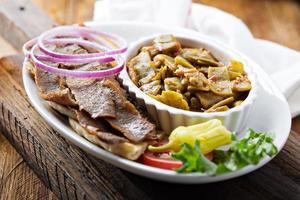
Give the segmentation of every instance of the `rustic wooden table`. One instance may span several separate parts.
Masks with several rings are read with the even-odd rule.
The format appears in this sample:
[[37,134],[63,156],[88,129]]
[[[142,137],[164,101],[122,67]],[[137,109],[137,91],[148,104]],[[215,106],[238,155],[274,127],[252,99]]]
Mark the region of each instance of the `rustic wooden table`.
[[[0,199],[97,199],[101,198],[110,199],[127,199],[187,198],[192,195],[196,195],[200,197],[208,195],[212,198],[233,199],[237,198],[248,199],[300,199],[300,117],[294,119],[290,137],[282,152],[270,163],[255,172],[245,176],[228,181],[206,185],[188,186],[162,183],[142,178],[115,168],[88,155],[63,139],[43,121],[31,106],[24,92],[21,79],[20,67],[22,56],[3,57],[0,61],[0,130],[4,135],[0,134]],[[288,46],[300,51],[300,2],[285,0],[203,0],[199,2],[215,6],[238,16],[248,25],[256,37],[268,39]],[[10,1],[0,0],[0,16],[1,26],[0,33],[17,51],[24,41],[42,31],[53,23],[46,15],[38,10],[28,0],[16,1]],[[5,55],[9,52],[15,53],[14,49],[2,43],[0,47],[0,55]]]

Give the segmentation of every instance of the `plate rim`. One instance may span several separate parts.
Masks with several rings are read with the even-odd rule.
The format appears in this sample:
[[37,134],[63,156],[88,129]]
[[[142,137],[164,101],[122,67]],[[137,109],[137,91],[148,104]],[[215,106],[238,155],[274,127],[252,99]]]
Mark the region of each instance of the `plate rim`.
[[[24,64],[25,60],[24,59],[22,74],[24,87],[30,101],[35,109],[44,119],[44,120],[62,136],[80,148],[98,158],[113,165],[135,174],[150,178],[167,182],[195,184],[216,182],[233,178],[238,177],[256,170],[258,169],[273,159],[274,158],[264,158],[259,164],[254,166],[250,165],[238,171],[233,172],[216,176],[203,175],[199,173],[179,174],[174,171],[161,169],[156,168],[122,158],[107,151],[93,144],[77,134],[69,126],[69,130],[64,128],[61,124],[56,124],[55,121],[60,120],[57,118],[53,120],[52,117],[47,115],[47,107],[41,108],[40,105],[33,99],[35,99],[29,87],[28,82],[31,78]],[[162,27],[151,23],[142,23],[123,21],[110,23],[108,22],[101,23],[97,22],[86,23],[93,26],[116,26],[125,25],[155,27],[158,29]],[[285,103],[287,108],[288,108],[288,103],[284,97],[267,74],[255,63],[254,63],[257,67],[257,75],[262,75],[267,79],[265,80],[274,93]],[[288,130],[280,146],[278,146],[279,151],[282,149],[288,138],[291,126],[291,117],[289,120]],[[184,30],[184,32],[194,32],[193,34],[199,35],[203,38],[203,35],[191,30],[175,27],[179,29]],[[254,62],[246,56],[238,52],[238,53],[251,62]],[[217,42],[222,45],[222,42]],[[290,111],[288,109],[289,115],[290,115]]]

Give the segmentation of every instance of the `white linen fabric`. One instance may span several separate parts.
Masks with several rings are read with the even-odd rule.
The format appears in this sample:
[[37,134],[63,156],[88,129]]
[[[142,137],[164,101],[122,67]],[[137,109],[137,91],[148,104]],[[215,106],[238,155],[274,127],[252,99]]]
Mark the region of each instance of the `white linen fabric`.
[[300,53],[296,51],[270,41],[258,39],[254,38],[252,34],[245,24],[241,20],[234,16],[218,9],[200,4],[194,4],[189,0],[102,0],[96,2],[94,14],[94,21],[127,20],[144,21],[173,26],[179,26],[193,29],[201,33],[214,38],[242,52],[250,57],[264,69],[269,74],[288,100],[293,118],[300,114]]

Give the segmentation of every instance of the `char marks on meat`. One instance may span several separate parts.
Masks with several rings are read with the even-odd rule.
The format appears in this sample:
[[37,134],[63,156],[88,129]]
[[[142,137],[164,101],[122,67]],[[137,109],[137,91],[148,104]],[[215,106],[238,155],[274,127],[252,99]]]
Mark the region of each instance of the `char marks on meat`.
[[114,131],[105,120],[99,118],[97,119],[92,119],[89,115],[89,114],[84,111],[77,111],[77,119],[80,125],[85,128],[88,132],[92,134],[97,135],[98,138],[103,141],[110,144],[122,143],[123,142],[127,142],[129,141],[125,138],[112,133]]

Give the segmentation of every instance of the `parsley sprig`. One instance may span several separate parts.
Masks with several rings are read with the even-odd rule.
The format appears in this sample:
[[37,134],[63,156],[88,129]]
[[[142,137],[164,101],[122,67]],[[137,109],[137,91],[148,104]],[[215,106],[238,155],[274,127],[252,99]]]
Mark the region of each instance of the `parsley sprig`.
[[230,147],[228,151],[222,150],[213,150],[213,160],[211,161],[206,158],[200,151],[200,144],[199,140],[196,141],[194,146],[185,143],[181,147],[180,151],[172,154],[172,157],[183,162],[183,167],[182,167],[176,171],[180,173],[197,172],[212,175],[216,175],[229,172],[238,170],[248,165],[256,165],[266,156],[272,157],[278,153],[277,147],[273,143],[273,139],[269,133],[259,132],[249,129],[249,133],[247,137],[238,140],[233,136],[233,142]]

